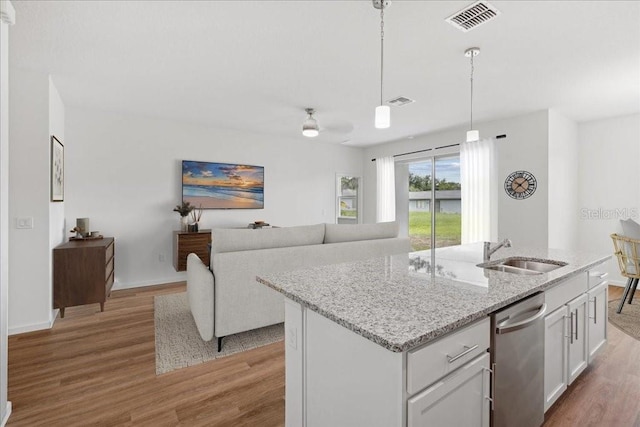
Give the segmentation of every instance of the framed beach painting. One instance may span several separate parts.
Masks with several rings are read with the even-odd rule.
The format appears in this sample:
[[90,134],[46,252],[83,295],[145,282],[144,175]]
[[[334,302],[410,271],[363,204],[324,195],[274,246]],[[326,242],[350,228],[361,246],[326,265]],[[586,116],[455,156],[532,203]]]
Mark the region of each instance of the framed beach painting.
[[259,166],[182,160],[182,196],[183,202],[188,202],[193,206],[205,209],[264,209],[264,167]]
[[56,202],[64,201],[64,146],[55,136],[51,136],[51,201]]

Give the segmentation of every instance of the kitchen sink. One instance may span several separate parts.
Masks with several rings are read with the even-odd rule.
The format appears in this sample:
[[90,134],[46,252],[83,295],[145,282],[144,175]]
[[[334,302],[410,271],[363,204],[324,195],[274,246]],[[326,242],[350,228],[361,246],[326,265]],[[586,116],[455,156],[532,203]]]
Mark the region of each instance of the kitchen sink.
[[522,257],[510,257],[497,262],[491,262],[479,264],[478,267],[486,269],[522,275],[537,275],[549,272],[567,265],[565,262],[550,260],[534,260]]
[[508,258],[497,265],[500,265],[514,267],[527,270],[531,270],[537,272],[544,273],[552,271],[556,269],[567,265],[567,263],[557,261],[547,260],[533,260],[511,257],[513,258]]

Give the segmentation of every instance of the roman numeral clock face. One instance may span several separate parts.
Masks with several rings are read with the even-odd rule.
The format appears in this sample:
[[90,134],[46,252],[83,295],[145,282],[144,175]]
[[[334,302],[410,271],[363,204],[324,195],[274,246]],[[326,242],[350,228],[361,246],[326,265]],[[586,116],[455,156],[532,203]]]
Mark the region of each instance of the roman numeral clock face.
[[505,188],[505,192],[511,197],[518,200],[522,200],[531,196],[535,192],[537,185],[537,181],[532,173],[525,171],[517,171],[512,173],[506,178],[504,186]]

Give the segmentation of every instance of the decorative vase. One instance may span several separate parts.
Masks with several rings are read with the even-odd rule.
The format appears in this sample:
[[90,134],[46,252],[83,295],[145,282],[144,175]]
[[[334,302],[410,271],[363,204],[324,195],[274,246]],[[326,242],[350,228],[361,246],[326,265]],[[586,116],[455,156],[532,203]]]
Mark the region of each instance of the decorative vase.
[[189,228],[188,221],[188,216],[181,216],[180,221],[181,219],[181,231],[186,232],[184,231],[188,231],[188,226]]

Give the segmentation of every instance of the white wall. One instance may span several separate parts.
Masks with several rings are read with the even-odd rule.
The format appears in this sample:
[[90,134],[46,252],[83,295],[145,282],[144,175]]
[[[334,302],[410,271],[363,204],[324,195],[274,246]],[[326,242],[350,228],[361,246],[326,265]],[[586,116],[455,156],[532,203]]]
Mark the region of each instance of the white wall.
[[15,13],[10,2],[3,0],[0,4],[0,426],[4,426],[11,412],[11,405],[8,399],[7,386],[8,362],[8,333],[9,259],[9,144],[9,134],[8,130],[9,120],[9,89],[8,68],[9,48],[8,40],[9,34],[9,26],[15,22]]
[[[640,114],[630,115],[582,123],[578,124],[579,158],[578,174],[579,178],[579,200],[578,239],[580,248],[602,253],[613,253],[613,246],[610,234],[623,232],[618,219],[632,217],[635,221],[640,222]],[[627,280],[620,275],[616,261],[612,259],[606,266],[612,281],[622,284]]]
[[[64,106],[48,74],[39,72],[12,68],[10,84],[10,182],[9,200],[11,222],[9,234],[9,283],[9,333],[14,334],[51,327],[57,313],[53,310],[51,260],[51,248],[61,242],[61,230],[64,225],[64,204],[50,202],[50,170],[51,132],[55,131],[59,135],[64,135]],[[16,229],[17,218],[33,217],[33,229]]]
[[185,273],[177,273],[172,266],[172,231],[179,228],[179,215],[171,210],[181,201],[181,159],[259,165],[265,167],[265,208],[261,210],[205,210],[200,228],[244,226],[256,220],[264,220],[274,225],[287,226],[328,222],[334,222],[336,173],[362,176],[362,150],[319,142],[303,137],[288,139],[270,137],[144,117],[68,108],[66,112],[66,182],[65,211],[69,229],[78,217],[90,217],[91,228],[116,239],[115,288],[133,287],[185,280]]
[[579,216],[578,199],[578,127],[576,123],[553,110],[549,110],[549,207],[549,227],[548,231],[549,247],[569,250],[578,248],[578,220]]
[[[506,134],[507,138],[497,139],[498,175],[500,186],[498,200],[498,230],[497,235],[499,239],[510,238],[516,246],[548,247],[548,178],[548,112],[545,110],[522,116],[495,121],[476,124],[483,138]],[[375,164],[371,159],[391,155],[458,143],[462,141],[466,134],[466,128],[461,127],[433,134],[417,136],[413,139],[388,143],[366,148],[363,163],[365,182],[370,183],[365,188],[365,222],[375,222],[376,173]],[[502,186],[508,174],[517,170],[527,170],[536,176],[538,184],[536,192],[527,200],[514,200],[507,196]]]

